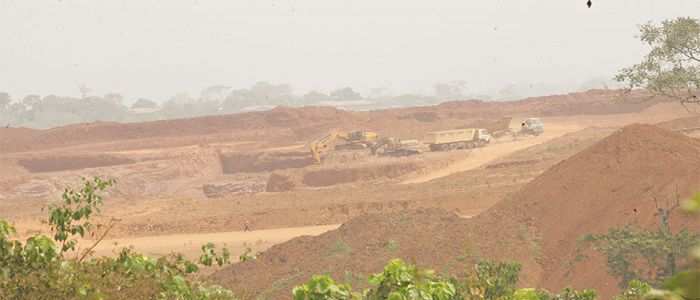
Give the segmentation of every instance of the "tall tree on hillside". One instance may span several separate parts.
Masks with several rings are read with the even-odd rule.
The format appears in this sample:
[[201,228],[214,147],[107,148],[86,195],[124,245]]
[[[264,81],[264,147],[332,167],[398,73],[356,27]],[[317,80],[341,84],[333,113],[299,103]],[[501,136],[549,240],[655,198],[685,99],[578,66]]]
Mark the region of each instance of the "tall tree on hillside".
[[652,48],[640,63],[624,69],[615,77],[617,81],[625,83],[627,91],[637,88],[645,88],[656,94],[676,99],[688,110],[687,104],[695,104],[700,105],[700,96],[697,92],[700,88],[700,20],[688,17],[663,21],[660,26],[650,23],[639,26],[640,33],[639,39]]

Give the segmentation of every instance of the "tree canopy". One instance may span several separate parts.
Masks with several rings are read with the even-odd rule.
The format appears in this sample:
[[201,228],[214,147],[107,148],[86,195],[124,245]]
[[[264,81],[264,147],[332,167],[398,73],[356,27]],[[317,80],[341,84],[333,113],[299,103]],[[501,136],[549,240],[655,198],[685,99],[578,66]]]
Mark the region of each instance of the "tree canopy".
[[627,85],[626,89],[645,88],[656,94],[670,97],[677,100],[688,110],[687,104],[695,104],[700,105],[698,94],[700,87],[700,20],[693,18],[685,17],[664,21],[659,25],[649,23],[639,26],[639,39],[652,48],[640,63],[624,69],[616,76],[616,80]]

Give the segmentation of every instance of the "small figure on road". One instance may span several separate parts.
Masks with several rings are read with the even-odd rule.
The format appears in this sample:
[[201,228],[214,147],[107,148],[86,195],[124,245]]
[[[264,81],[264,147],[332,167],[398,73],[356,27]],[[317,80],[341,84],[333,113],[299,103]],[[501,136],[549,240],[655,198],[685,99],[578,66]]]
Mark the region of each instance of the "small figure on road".
[[244,222],[244,232],[249,231],[251,231],[250,226],[250,220],[246,218],[246,220]]

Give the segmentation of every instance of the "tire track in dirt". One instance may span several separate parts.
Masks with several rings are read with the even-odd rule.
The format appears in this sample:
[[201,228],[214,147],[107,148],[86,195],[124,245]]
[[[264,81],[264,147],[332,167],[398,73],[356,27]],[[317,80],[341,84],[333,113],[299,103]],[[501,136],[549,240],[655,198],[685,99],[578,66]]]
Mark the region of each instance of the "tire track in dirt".
[[520,150],[539,144],[578,130],[583,128],[575,125],[545,124],[545,132],[537,137],[499,143],[490,144],[482,148],[473,149],[469,156],[464,159],[451,164],[447,167],[435,170],[401,182],[407,184],[427,182],[439,178],[447,176],[459,172],[476,169],[494,160],[505,156]]

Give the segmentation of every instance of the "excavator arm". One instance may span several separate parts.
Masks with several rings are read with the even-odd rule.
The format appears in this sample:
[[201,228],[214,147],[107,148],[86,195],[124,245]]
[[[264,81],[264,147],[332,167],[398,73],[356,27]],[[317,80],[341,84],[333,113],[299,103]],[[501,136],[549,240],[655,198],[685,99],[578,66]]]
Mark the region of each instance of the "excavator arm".
[[376,156],[380,148],[392,142],[393,141],[389,138],[384,138],[378,142],[370,145],[371,154]]
[[310,145],[310,150],[312,158],[316,164],[321,164],[321,159],[320,154],[322,149],[326,148],[328,145],[328,143],[336,139],[342,139],[348,141],[348,132],[338,131],[333,131],[325,136],[313,141]]
[[314,141],[310,145],[310,151],[313,159],[316,164],[321,164],[321,159],[320,154],[323,149],[327,147],[330,142],[336,139],[341,139],[348,143],[347,144],[341,145],[336,145],[336,149],[346,149],[350,150],[355,149],[360,149],[370,147],[379,140],[379,136],[376,132],[364,131],[333,131],[325,136]]

